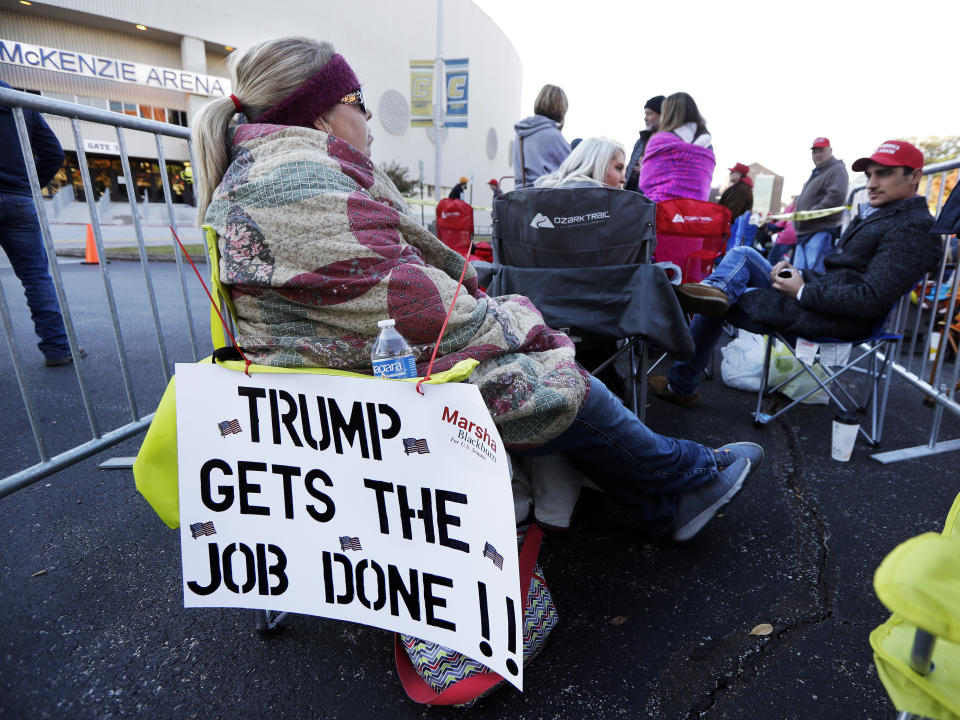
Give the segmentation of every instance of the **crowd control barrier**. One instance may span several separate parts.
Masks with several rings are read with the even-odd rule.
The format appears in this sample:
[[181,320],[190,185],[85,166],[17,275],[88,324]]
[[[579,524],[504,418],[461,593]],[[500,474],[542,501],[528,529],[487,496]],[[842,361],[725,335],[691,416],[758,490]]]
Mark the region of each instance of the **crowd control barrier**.
[[[74,414],[60,422],[77,422],[83,413],[90,430],[89,441],[51,453],[48,434],[57,430],[38,410],[23,354],[36,354],[32,347],[21,350],[14,338],[14,324],[7,298],[20,291],[19,285],[0,288],[0,315],[15,374],[36,449],[36,461],[0,480],[0,498],[141,433],[148,427],[154,413],[142,414],[141,406],[154,409],[173,371],[173,361],[163,329],[151,265],[147,257],[143,226],[134,192],[127,193],[143,278],[143,293],[134,300],[141,307],[149,307],[156,347],[152,364],[160,367],[155,396],[139,398],[131,366],[131,353],[123,334],[103,240],[99,211],[93,192],[84,192],[97,252],[110,323],[112,328],[119,371],[107,390],[97,390],[88,379],[88,365],[102,360],[109,348],[97,347],[95,356],[80,358],[78,341],[56,254],[46,207],[32,160],[33,155],[22,111],[28,109],[70,120],[82,179],[85,189],[93,189],[81,122],[114,127],[123,171],[126,178],[132,178],[124,131],[151,133],[155,140],[168,225],[177,226],[166,162],[165,143],[171,140],[186,142],[193,160],[190,129],[8,89],[0,88],[0,103],[12,109],[24,158],[32,159],[26,165],[50,269],[75,362],[74,366],[82,411],[77,407],[68,408]],[[914,303],[907,297],[896,310],[898,325],[908,330],[894,349],[892,368],[898,377],[933,401],[927,444],[871,455],[883,464],[960,448],[960,438],[940,440],[944,412],[960,417],[960,403],[956,397],[960,376],[960,362],[946,363],[949,327],[959,310],[956,293],[960,287],[956,246],[944,238],[944,252],[937,272],[926,278],[926,289]],[[182,300],[177,310],[166,304],[164,312],[185,312],[188,351],[177,360],[196,360],[208,354],[207,340],[198,341],[188,285],[193,281],[171,234],[170,238]],[[938,214],[945,199],[947,181],[960,169],[960,159],[925,166],[923,190]],[[129,420],[105,430],[96,408],[115,403],[121,385]],[[934,353],[927,349],[940,317],[948,322]],[[134,361],[142,366],[153,351],[138,345]],[[862,198],[862,187],[851,193],[848,206]],[[924,298],[930,298],[933,311],[923,311]],[[207,308],[200,308],[196,317],[203,317]],[[938,315],[938,306],[946,309]]]
[[[173,372],[167,337],[163,333],[151,265],[147,258],[143,226],[133,185],[124,131],[140,131],[154,136],[168,224],[177,227],[164,146],[172,140],[186,142],[193,160],[190,129],[0,87],[0,104],[11,108],[27,170],[52,277],[73,356],[79,396],[90,432],[90,440],[55,453],[50,450],[57,426],[50,421],[51,403],[45,403],[40,414],[35,396],[42,383],[30,382],[31,363],[38,363],[33,345],[22,350],[17,344],[8,299],[20,292],[20,283],[0,288],[0,315],[25,411],[36,447],[37,462],[0,480],[0,498],[146,430],[163,389]],[[98,315],[98,322],[112,324],[117,358],[104,346],[93,348],[86,360],[80,357],[78,339],[56,254],[47,209],[39,186],[23,109],[36,110],[48,116],[59,116],[70,120],[96,249],[108,312]],[[115,294],[104,247],[101,223],[85,147],[82,121],[115,128],[124,177],[132,180],[126,186],[144,285],[135,298],[121,298],[128,304],[135,301],[142,309],[150,308],[159,363],[151,358],[152,350],[138,345],[132,354],[123,336]],[[185,273],[189,273],[177,248],[173,247],[193,361],[201,358]],[[156,397],[137,397],[130,363],[160,365]],[[129,421],[106,430],[98,416],[105,405],[115,405],[118,394],[125,395]],[[119,362],[118,373],[111,372],[109,387],[99,390],[89,377],[94,363],[104,363],[108,357]],[[69,417],[56,417],[54,423],[83,422],[77,405],[68,408]],[[140,404],[150,409],[150,414],[142,414]],[[164,313],[174,311],[167,302]]]
[[[960,361],[955,356],[949,364],[947,360],[951,328],[960,309],[957,302],[960,278],[956,240],[948,236],[943,236],[943,250],[937,271],[925,277],[920,290],[903,299],[897,309],[897,324],[906,331],[893,350],[892,371],[909,387],[920,391],[933,405],[925,444],[876,453],[870,456],[884,464],[960,449],[960,438],[940,439],[945,411],[960,418],[960,404],[957,397],[958,381],[960,377]],[[925,165],[920,188],[935,215],[939,215],[945,202],[948,181],[960,181],[960,159]],[[860,187],[851,192],[849,205],[856,209],[858,201],[865,199],[865,188]],[[940,321],[945,322],[945,327],[938,329]]]

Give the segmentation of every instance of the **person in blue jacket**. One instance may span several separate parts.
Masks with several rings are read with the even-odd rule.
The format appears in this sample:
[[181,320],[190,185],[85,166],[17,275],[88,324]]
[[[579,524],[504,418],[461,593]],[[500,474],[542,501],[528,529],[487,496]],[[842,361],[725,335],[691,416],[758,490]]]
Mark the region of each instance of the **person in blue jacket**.
[[[73,360],[55,290],[50,275],[37,215],[11,107],[0,105],[0,154],[5,160],[0,164],[0,243],[23,287],[46,366],[66,365]],[[62,166],[65,156],[59,142],[39,112],[24,109],[24,118],[31,145],[40,187],[45,186]],[[11,88],[8,84],[0,81],[0,87]]]

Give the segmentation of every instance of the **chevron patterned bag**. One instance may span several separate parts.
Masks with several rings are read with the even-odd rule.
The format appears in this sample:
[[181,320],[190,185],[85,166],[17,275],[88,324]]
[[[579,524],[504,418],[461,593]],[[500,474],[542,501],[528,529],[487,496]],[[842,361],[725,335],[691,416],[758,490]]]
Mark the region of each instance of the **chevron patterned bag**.
[[[417,702],[432,705],[453,705],[459,707],[469,707],[505,682],[502,677],[477,661],[449,648],[408,635],[395,635],[395,658],[399,677],[409,697]],[[523,665],[528,666],[544,646],[548,636],[558,621],[558,615],[541,569],[536,562],[542,538],[542,530],[534,524],[527,529],[518,529],[518,543],[522,543],[519,559],[521,585],[528,588],[524,601],[523,616]]]

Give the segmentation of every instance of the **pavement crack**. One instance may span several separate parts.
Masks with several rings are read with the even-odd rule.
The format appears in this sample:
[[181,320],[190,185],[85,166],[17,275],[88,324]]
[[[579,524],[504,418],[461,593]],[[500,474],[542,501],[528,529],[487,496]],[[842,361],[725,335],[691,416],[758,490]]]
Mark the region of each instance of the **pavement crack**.
[[815,547],[815,559],[814,601],[811,609],[788,622],[775,623],[773,634],[737,654],[735,662],[724,660],[718,666],[727,665],[730,669],[714,675],[714,687],[705,693],[705,699],[687,712],[686,720],[707,717],[715,707],[719,696],[728,689],[746,679],[747,674],[759,664],[765,655],[772,654],[781,645],[780,640],[793,631],[824,623],[833,616],[834,610],[831,594],[826,578],[827,567],[830,560],[829,533],[826,523],[818,507],[802,490],[799,456],[800,443],[795,429],[778,420],[775,426],[784,433],[791,470],[782,480],[784,488],[799,520],[800,546],[805,539]]

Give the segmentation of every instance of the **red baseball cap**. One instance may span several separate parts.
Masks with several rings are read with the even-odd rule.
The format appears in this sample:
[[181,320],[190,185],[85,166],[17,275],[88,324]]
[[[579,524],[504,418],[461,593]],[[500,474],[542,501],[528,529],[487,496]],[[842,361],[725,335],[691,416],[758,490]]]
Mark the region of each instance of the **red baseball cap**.
[[827,148],[831,147],[829,139],[825,137],[818,137],[814,139],[812,144],[811,149],[818,148]]
[[730,172],[737,172],[743,175],[748,175],[750,172],[750,168],[744,164],[739,162],[729,169]]
[[913,145],[907,142],[899,140],[888,140],[881,144],[870,157],[859,158],[852,165],[852,171],[859,172],[864,170],[871,161],[886,166],[902,166],[912,169],[922,168],[924,164],[923,153]]
[[492,179],[486,184],[491,185],[498,185],[498,180],[496,179]]

